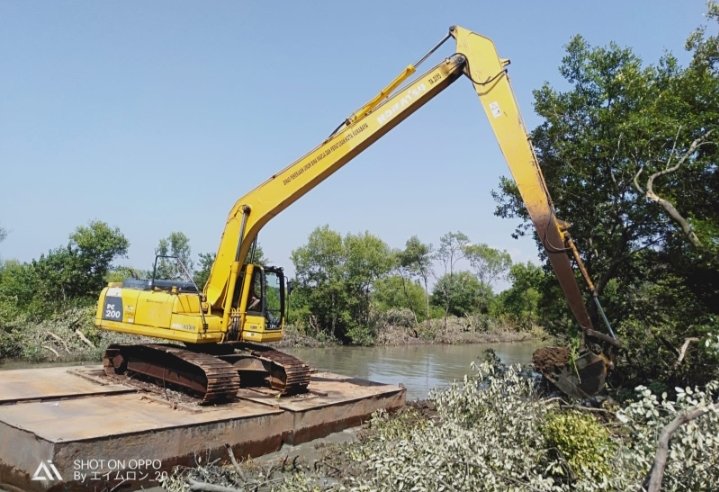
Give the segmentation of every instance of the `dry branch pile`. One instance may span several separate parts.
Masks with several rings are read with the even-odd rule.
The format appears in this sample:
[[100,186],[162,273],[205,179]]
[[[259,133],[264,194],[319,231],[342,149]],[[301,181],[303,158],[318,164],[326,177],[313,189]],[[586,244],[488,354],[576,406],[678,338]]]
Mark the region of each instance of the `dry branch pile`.
[[[663,471],[663,490],[710,490],[719,480],[719,416],[716,411],[719,383],[713,383],[704,388],[678,388],[676,399],[655,395],[645,388],[637,388],[636,400],[620,408],[614,403],[600,407],[589,407],[539,395],[531,377],[519,368],[482,363],[461,383],[433,395],[431,404],[405,410],[397,415],[378,414],[372,420],[359,442],[333,447],[315,461],[285,460],[268,467],[245,463],[225,467],[213,465],[178,470],[163,486],[170,491],[211,490],[434,490],[596,491],[646,489],[652,472]],[[664,433],[659,445],[660,457],[664,455],[667,463],[654,466],[659,436]]]

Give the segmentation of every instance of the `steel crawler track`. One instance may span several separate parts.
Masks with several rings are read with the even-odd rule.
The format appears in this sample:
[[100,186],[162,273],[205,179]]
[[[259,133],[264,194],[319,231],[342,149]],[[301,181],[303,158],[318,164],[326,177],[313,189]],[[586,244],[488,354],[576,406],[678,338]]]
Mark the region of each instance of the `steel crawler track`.
[[110,345],[103,356],[104,372],[109,375],[141,376],[162,387],[168,386],[200,398],[202,404],[232,400],[241,386],[250,386],[258,383],[269,386],[284,396],[306,392],[310,378],[311,368],[300,360],[288,354],[262,345],[242,342],[236,342],[231,344],[216,344],[184,348],[170,344]]
[[293,356],[266,346],[258,344],[246,342],[241,342],[235,346],[241,349],[246,350],[252,355],[262,360],[270,361],[268,382],[272,388],[278,391],[283,395],[288,395],[302,393],[306,392],[310,381],[311,367],[307,364]]

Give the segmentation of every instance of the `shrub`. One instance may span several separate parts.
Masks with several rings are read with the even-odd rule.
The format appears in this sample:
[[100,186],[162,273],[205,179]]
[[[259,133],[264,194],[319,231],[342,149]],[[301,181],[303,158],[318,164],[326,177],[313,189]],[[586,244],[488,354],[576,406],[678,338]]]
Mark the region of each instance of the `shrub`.
[[[677,389],[677,397],[674,401],[665,394],[659,397],[644,387],[637,388],[637,399],[617,412],[609,424],[613,431],[591,415],[560,407],[556,399],[543,399],[536,391],[532,377],[517,367],[504,367],[491,359],[474,367],[473,373],[446,390],[433,393],[437,417],[423,420],[415,411],[405,411],[396,416],[381,412],[375,415],[363,440],[329,452],[319,463],[272,480],[274,490],[454,490],[568,492],[573,491],[641,490],[654,459],[657,437],[665,425],[689,407],[712,404],[717,398],[719,383],[713,381],[705,389],[693,388]],[[719,413],[710,412],[702,417],[682,426],[671,441],[670,454],[662,491],[715,490],[719,481]],[[164,485],[170,490],[188,490],[183,476],[210,476],[205,468],[180,472]],[[216,483],[242,485],[229,468]],[[261,475],[265,484],[272,471]]]
[[[612,446],[609,433],[593,416],[574,411],[563,412],[559,411],[548,415],[547,419],[542,428],[542,433],[547,442],[569,465],[571,473],[577,478],[600,479],[609,475],[610,471],[609,463],[612,455]],[[554,471],[564,476],[564,468],[559,468]]]

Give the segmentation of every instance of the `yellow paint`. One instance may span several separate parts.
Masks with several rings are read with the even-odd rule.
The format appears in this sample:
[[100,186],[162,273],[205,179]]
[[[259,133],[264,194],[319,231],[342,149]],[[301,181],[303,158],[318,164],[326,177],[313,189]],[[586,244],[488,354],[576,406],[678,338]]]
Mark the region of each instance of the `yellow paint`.
[[[344,165],[464,74],[469,76],[530,214],[540,233],[546,227],[548,240],[556,247],[564,247],[564,236],[558,225],[538,164],[523,124],[505,69],[508,61],[500,58],[491,40],[456,25],[449,30],[457,45],[456,53],[414,80],[399,88],[416,69],[411,64],[372,99],[349,117],[341,128],[328,139],[239,199],[230,211],[208,282],[203,290],[207,300],[204,320],[200,314],[200,300],[197,294],[144,291],[114,287],[121,292],[126,320],[103,320],[106,288],[100,298],[96,322],[101,328],[191,343],[221,342],[233,323],[241,328],[239,335],[242,339],[254,341],[273,341],[282,338],[282,329],[268,331],[264,317],[246,314],[250,282],[238,282],[252,244],[260,230],[268,221]],[[591,326],[566,253],[547,251],[576,316],[582,326]],[[233,306],[234,290],[240,284],[239,305]],[[250,279],[255,265],[245,265],[245,277]]]

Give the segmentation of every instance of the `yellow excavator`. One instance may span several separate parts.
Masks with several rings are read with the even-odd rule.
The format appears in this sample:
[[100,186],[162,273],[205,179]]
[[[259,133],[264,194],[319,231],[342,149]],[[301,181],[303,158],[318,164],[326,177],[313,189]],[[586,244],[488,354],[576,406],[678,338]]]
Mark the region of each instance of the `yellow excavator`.
[[[202,291],[190,281],[155,279],[143,280],[129,279],[121,283],[111,283],[100,293],[95,324],[103,329],[157,338],[182,344],[167,343],[108,346],[102,361],[107,374],[140,375],[199,395],[205,403],[231,398],[242,384],[267,384],[283,394],[305,391],[309,382],[310,368],[300,360],[263,344],[282,339],[285,320],[285,279],[282,269],[252,263],[258,233],[268,221],[305,194],[465,74],[479,97],[524,202],[582,334],[580,351],[572,355],[565,349],[543,349],[534,361],[547,378],[568,394],[583,396],[594,394],[602,388],[616,350],[620,346],[605,317],[590,278],[563,221],[558,220],[534,152],[521,119],[507,73],[508,60],[499,58],[492,40],[455,25],[445,38],[415,64],[408,67],[366,104],[346,118],[320,145],[239,199],[231,209],[207,283]],[[572,257],[585,280],[609,333],[595,331],[574,273]],[[456,40],[456,52],[422,75],[412,78],[416,68],[450,38]]]

